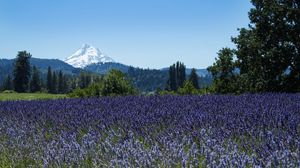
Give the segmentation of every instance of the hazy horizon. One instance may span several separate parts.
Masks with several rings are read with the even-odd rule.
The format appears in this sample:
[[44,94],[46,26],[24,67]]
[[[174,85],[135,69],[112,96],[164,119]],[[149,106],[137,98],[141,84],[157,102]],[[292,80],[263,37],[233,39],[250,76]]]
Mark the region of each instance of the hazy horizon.
[[0,58],[4,58],[11,59],[16,57],[18,51],[25,50],[31,53],[33,57],[38,58],[58,59],[62,60],[71,55],[80,48],[82,44],[86,43],[98,48],[117,62],[128,65],[144,68],[164,68],[177,61],[182,61],[188,67],[205,68],[213,63],[219,49],[226,47],[233,47],[231,40],[231,36],[237,36],[237,28],[246,27],[249,22],[248,15],[251,5],[249,1],[233,0],[221,2],[214,0],[208,0],[202,1],[192,0],[187,2],[166,0],[142,1],[134,0],[122,1],[118,0],[106,1],[98,1],[94,0],[88,1],[77,0],[71,1],[67,0],[63,1],[56,0],[48,1],[27,0],[29,1],[11,0],[11,1],[0,1],[0,17],[1,23],[0,30]]

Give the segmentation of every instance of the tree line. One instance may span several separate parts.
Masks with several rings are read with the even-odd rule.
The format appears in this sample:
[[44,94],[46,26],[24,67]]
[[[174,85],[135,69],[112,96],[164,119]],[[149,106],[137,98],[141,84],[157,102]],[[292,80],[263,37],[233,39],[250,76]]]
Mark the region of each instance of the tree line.
[[[122,75],[118,72],[113,71],[107,75],[111,77],[107,79],[104,75],[93,74],[83,71],[78,75],[73,76],[65,74],[60,70],[56,71],[49,66],[46,73],[42,74],[36,66],[31,66],[30,63],[31,54],[25,51],[20,51],[17,55],[14,65],[13,75],[8,75],[4,81],[1,90],[13,90],[17,92],[32,92],[30,93],[39,92],[45,92],[53,94],[62,94],[71,93],[70,95],[81,97],[105,95],[121,95],[129,93],[139,93],[140,91],[134,84],[135,77],[140,78],[141,75],[145,70],[130,70],[134,68],[129,68],[128,73]],[[177,62],[170,66],[168,75],[169,77],[166,84],[164,83],[164,74],[155,71],[146,70],[148,75],[148,80],[156,80],[162,84],[157,90],[159,92],[164,84],[165,84],[165,93],[171,93],[190,94],[198,93],[199,85],[198,81],[200,79],[196,72],[196,69],[192,69],[191,73],[188,77],[186,74],[186,68],[184,64],[180,62]],[[112,79],[116,77],[115,82],[111,82],[112,87],[117,88],[123,88],[123,91],[111,89],[107,92],[103,91],[108,88],[107,81],[112,81]],[[99,86],[105,86],[102,93],[99,90]],[[154,77],[161,75],[161,78],[157,79]]]
[[158,95],[159,94],[182,94],[180,95],[189,94],[200,94],[201,92],[199,85],[199,76],[198,76],[195,68],[192,69],[190,74],[187,77],[186,72],[186,66],[181,62],[177,61],[176,63],[172,64],[169,68],[169,77],[168,79],[164,90],[157,90]]
[[101,79],[101,76],[93,74],[86,72],[82,72],[77,76],[73,76],[66,74],[64,74],[61,70],[57,71],[53,70],[49,65],[46,75],[43,75],[38,68],[38,67],[30,65],[30,59],[32,55],[26,51],[19,51],[15,60],[13,73],[12,75],[8,74],[4,80],[2,84],[1,90],[13,90],[20,93],[31,92],[29,93],[41,92],[45,92],[53,94],[62,94],[69,93],[78,87],[81,88],[85,88],[92,84],[92,83],[97,82]]
[[56,71],[52,71],[51,67],[49,65],[47,73],[47,85],[46,87],[48,92],[54,94],[61,94],[68,93],[69,90],[67,77],[65,76],[61,70],[57,73]]

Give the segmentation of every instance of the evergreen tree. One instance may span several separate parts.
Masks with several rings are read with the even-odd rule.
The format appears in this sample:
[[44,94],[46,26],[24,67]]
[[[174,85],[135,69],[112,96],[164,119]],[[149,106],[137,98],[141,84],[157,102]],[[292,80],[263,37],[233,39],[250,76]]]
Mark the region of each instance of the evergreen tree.
[[47,84],[43,78],[41,77],[42,75],[41,76],[41,71],[39,71],[40,73],[40,77],[41,91],[45,92],[43,91],[47,91]]
[[20,51],[17,56],[14,67],[14,80],[13,78],[14,87],[15,91],[20,92],[27,92],[28,90],[29,81],[30,77],[30,62],[31,54],[26,52],[27,51]]
[[82,90],[82,88],[86,88],[91,84],[92,80],[92,76],[89,74],[85,72],[81,72],[79,76],[79,86]]
[[174,64],[170,66],[169,71],[169,81],[168,79],[169,85],[169,89],[173,91],[176,91],[177,89],[176,73],[176,69],[175,64]]
[[86,74],[83,72],[81,72],[79,78],[79,87],[82,89],[87,87],[86,84]]
[[4,81],[3,86],[3,90],[13,90],[13,85],[12,80],[10,75],[7,75],[7,76]]
[[177,62],[177,88],[180,87],[182,87],[183,86],[186,79],[186,75],[185,71],[186,69],[184,64],[180,62]]
[[92,79],[91,75],[86,73],[85,76],[84,81],[85,79],[84,84],[85,82],[85,87],[87,87],[91,84],[92,80]]
[[62,72],[60,69],[58,77],[58,93],[64,93],[65,92],[64,83],[64,77]]
[[34,92],[41,91],[41,83],[39,71],[36,67],[37,66],[33,66],[33,73],[32,78],[30,84],[30,92]]
[[130,76],[134,76],[135,74],[135,70],[133,66],[129,66],[128,71],[127,69],[127,74]]
[[191,82],[195,89],[199,89],[198,78],[199,78],[196,72],[196,69],[193,68],[189,77],[189,81]]
[[170,66],[169,69],[169,74],[168,85],[167,87],[172,91],[177,91],[178,88],[183,86],[184,82],[186,79],[186,75],[185,71],[186,69],[184,64],[180,62],[176,62],[176,63]]
[[73,79],[70,79],[69,83],[70,81],[70,90],[73,90],[77,88],[78,86],[78,82],[76,78],[71,78]]
[[55,71],[53,71],[52,76],[52,80],[51,87],[52,85],[51,89],[52,87],[51,93],[56,94],[58,93],[58,81],[57,76]]
[[70,90],[69,85],[69,81],[66,75],[64,75],[63,78],[63,93],[68,93]]
[[141,91],[143,91],[147,92],[156,90],[158,88],[165,88],[166,90],[170,90],[169,88],[168,75],[169,71],[165,71],[150,69],[145,69],[129,67],[127,73],[127,77],[131,80],[132,80],[133,85]]
[[53,89],[52,84],[52,71],[50,66],[48,67],[47,76],[47,89],[49,93],[52,93]]

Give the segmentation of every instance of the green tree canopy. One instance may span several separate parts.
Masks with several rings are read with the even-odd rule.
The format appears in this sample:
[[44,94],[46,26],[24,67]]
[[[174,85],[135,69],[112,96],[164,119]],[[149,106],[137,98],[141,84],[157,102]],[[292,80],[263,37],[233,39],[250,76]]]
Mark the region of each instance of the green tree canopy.
[[14,68],[14,76],[13,80],[14,86],[15,91],[20,92],[27,92],[29,87],[30,73],[30,62],[31,54],[25,51],[19,51],[17,57],[15,61]]
[[118,70],[111,70],[105,77],[103,82],[102,95],[105,96],[125,95],[128,95],[135,94],[135,90],[131,83],[127,80],[126,79],[125,74]]
[[192,82],[193,81],[187,80],[186,80],[181,88],[178,89],[178,93],[182,95],[187,95],[198,94],[198,91],[194,86]]
[[64,83],[65,85],[64,81],[64,79],[65,81],[64,76],[61,70],[60,69],[58,76],[58,93],[60,93],[60,94],[65,92],[65,88]]
[[178,88],[183,86],[184,82],[186,79],[186,74],[185,72],[186,68],[184,64],[178,61],[179,62],[177,62],[169,67],[169,77],[167,85],[167,90],[176,91],[177,91]]
[[50,93],[56,94],[57,92],[58,94],[58,80],[57,73],[54,71],[53,70],[52,76],[51,89],[52,89]]
[[10,75],[7,75],[7,76],[4,81],[3,86],[3,90],[13,90],[13,86],[12,79]]
[[50,66],[49,65],[47,72],[47,89],[49,93],[51,93],[53,89],[52,86],[52,71]]
[[234,88],[235,82],[235,76],[234,72],[235,68],[234,57],[234,50],[233,50],[229,48],[222,48],[218,53],[218,58],[216,58],[216,61],[212,66],[208,67],[208,71],[211,73],[214,80],[213,83],[213,87],[217,93],[230,93],[234,92],[235,86]]
[[292,92],[299,91],[300,77],[300,15],[300,1],[296,0],[274,0],[270,1],[260,0],[253,0],[251,1],[254,6],[249,13],[250,25],[249,29],[241,29],[239,37],[232,39],[237,46],[237,55],[239,66],[241,70],[241,75],[244,75],[249,80],[247,80],[250,91],[274,91],[278,92],[285,91]]
[[79,88],[75,89],[72,93],[69,94],[70,97],[78,97],[107,96],[130,95],[137,94],[135,89],[132,85],[126,78],[125,74],[118,70],[110,70],[108,74],[107,73],[103,79],[98,79],[98,82],[90,85],[86,88],[81,89]]
[[33,66],[33,73],[32,78],[30,82],[30,92],[34,92],[41,91],[41,83],[39,70],[35,67],[37,66]]
[[196,70],[197,69],[193,68],[189,77],[189,81],[191,82],[195,89],[199,89],[198,78],[199,80],[198,74],[197,76]]
[[[235,89],[224,89],[233,92],[295,92],[300,91],[300,6],[300,0],[251,0],[253,7],[250,11],[249,14],[250,23],[248,28],[239,29],[239,35],[231,40],[236,44],[236,50],[232,53],[236,57],[235,64],[236,68],[239,69],[239,75],[229,84]],[[214,64],[210,70],[212,70],[214,79],[214,85],[217,89],[224,85],[227,81],[221,78],[222,68],[227,65],[220,65],[220,61]]]

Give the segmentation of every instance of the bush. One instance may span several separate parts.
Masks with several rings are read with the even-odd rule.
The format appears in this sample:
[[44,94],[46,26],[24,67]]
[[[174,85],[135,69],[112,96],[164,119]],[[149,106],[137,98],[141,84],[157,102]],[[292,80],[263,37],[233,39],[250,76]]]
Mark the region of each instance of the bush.
[[135,89],[134,88],[128,80],[126,80],[125,76],[121,71],[117,70],[111,70],[105,77],[104,79],[102,91],[102,95],[104,96],[108,96],[125,95],[132,95],[136,93]]
[[125,76],[121,71],[115,70],[111,70],[104,78],[104,80],[97,83],[93,84],[86,88],[82,89],[78,88],[76,89],[67,96],[72,97],[90,97],[109,96],[128,95],[132,95],[137,93],[133,86],[131,84],[128,80],[126,80]]
[[163,91],[159,91],[158,94],[161,95],[176,95],[178,94],[174,91],[162,90]]
[[18,93],[13,90],[5,90],[1,93]]
[[193,84],[190,80],[186,80],[183,85],[184,86],[178,89],[178,93],[181,95],[188,95],[197,94],[199,93],[197,89],[193,86]]
[[68,97],[74,98],[81,97],[88,97],[86,93],[85,89],[76,88],[76,89],[72,91],[72,92],[68,94]]

